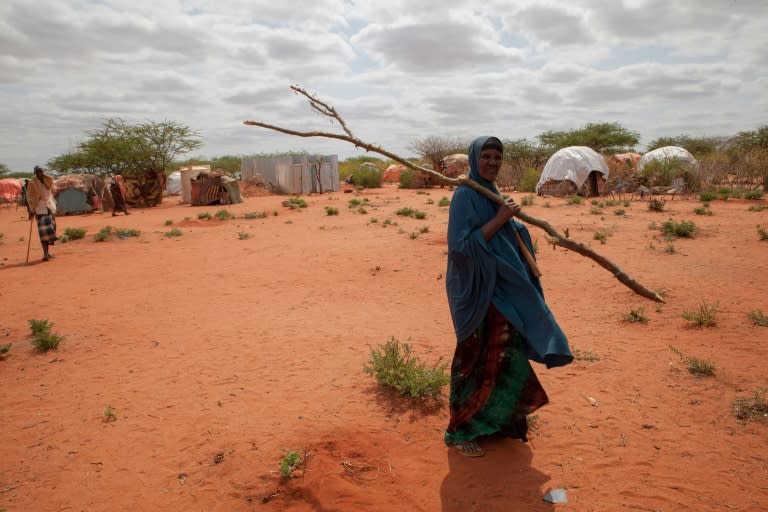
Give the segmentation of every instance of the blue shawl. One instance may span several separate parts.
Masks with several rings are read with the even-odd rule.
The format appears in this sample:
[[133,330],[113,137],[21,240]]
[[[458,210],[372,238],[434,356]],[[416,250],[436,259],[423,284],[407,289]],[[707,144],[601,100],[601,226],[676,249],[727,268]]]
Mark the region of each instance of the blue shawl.
[[[552,367],[569,364],[573,359],[567,340],[545,301],[540,280],[532,274],[518,247],[515,231],[519,234],[531,253],[534,254],[530,234],[523,224],[512,219],[487,241],[483,238],[482,227],[495,216],[499,205],[468,186],[460,186],[453,195],[450,207],[448,231],[448,263],[446,275],[447,295],[458,343],[467,338],[479,327],[491,303],[499,310],[526,341],[529,359]],[[495,184],[482,178],[479,173],[479,157],[482,146],[490,137],[485,136],[474,139],[469,149],[470,178],[498,195]]]

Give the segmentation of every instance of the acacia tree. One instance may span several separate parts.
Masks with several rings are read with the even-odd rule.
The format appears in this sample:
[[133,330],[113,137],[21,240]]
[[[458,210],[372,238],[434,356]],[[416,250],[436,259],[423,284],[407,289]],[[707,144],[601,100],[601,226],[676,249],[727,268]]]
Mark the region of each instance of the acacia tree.
[[121,119],[113,118],[105,121],[101,128],[88,132],[88,138],[79,144],[74,152],[58,156],[47,163],[49,167],[63,174],[80,173],[95,174],[101,176],[112,174],[122,174],[128,176],[140,176],[147,173],[163,172],[170,167],[176,157],[194,150],[202,146],[198,133],[185,126],[171,121],[147,122],[135,125],[128,124]]
[[436,172],[442,172],[442,162],[444,158],[452,154],[461,153],[465,153],[469,144],[461,139],[436,136],[429,136],[411,144],[409,148],[417,153],[423,159],[430,162],[433,170]]
[[171,121],[149,122],[133,125],[128,124],[121,119],[113,118],[105,121],[101,128],[88,132],[88,139],[81,143],[74,152],[62,155],[49,161],[48,166],[62,174],[83,173],[103,176],[114,174],[135,178],[137,191],[135,195],[139,201],[139,206],[151,206],[157,204],[162,196],[157,194],[158,182],[161,189],[165,178],[165,173],[176,157],[198,148],[202,145],[197,133],[187,127]]
[[617,123],[587,123],[583,128],[566,131],[547,131],[537,136],[540,142],[552,152],[571,146],[587,146],[598,152],[611,154],[632,151],[639,141],[639,133],[627,129]]

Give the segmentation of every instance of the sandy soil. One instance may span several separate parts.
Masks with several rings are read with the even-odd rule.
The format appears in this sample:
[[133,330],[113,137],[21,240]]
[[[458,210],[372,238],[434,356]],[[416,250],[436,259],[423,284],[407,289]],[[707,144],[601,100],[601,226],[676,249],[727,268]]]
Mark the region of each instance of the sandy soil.
[[[760,241],[755,225],[768,226],[768,210],[748,212],[749,201],[714,201],[710,217],[692,213],[699,201],[674,199],[660,214],[638,200],[591,215],[591,202],[573,206],[558,198],[538,198],[526,209],[605,255],[646,286],[667,291],[663,308],[634,294],[592,261],[547,244],[545,233],[533,228],[547,298],[575,349],[598,357],[555,370],[535,367],[552,403],[537,413],[530,443],[503,439],[486,443],[487,457],[466,459],[442,444],[448,406],[415,407],[407,400],[382,391],[363,369],[371,350],[395,336],[429,363],[452,357],[454,340],[444,289],[447,210],[438,203],[450,190],[412,191],[389,187],[361,192],[368,214],[358,213],[347,205],[354,195],[341,192],[307,197],[308,208],[292,210],[281,204],[287,197],[264,195],[227,208],[236,220],[197,220],[200,212],[216,213],[221,207],[189,207],[169,197],[162,206],[117,217],[105,214],[59,217],[59,233],[69,226],[88,230],[87,238],[55,246],[56,259],[44,264],[34,232],[30,264],[25,264],[29,221],[14,208],[0,208],[1,343],[14,344],[0,366],[0,509],[10,511],[505,511],[516,510],[635,511],[755,511],[768,509],[768,424],[764,421],[740,423],[731,412],[734,401],[767,386],[768,328],[753,325],[746,316],[755,309],[768,313],[768,242]],[[28,320],[46,318],[65,339],[57,351],[37,354],[30,343]],[[699,235],[668,244],[648,225],[669,219],[695,221]],[[716,327],[694,329],[680,315],[703,304],[718,304]],[[306,468],[293,479],[281,480],[278,464],[288,449],[306,454]],[[700,379],[688,372],[680,354],[714,362],[716,375]],[[105,226],[140,229],[140,237],[95,242],[92,236]],[[541,498],[553,487],[567,490],[568,505],[551,505]],[[395,215],[395,210],[407,206],[427,213],[423,221]],[[648,324],[625,323],[623,316],[642,307]],[[592,236],[601,228],[612,232],[604,246]],[[269,213],[264,219],[244,219],[246,211]],[[180,238],[164,236],[173,227],[182,230]],[[326,216],[325,206],[338,208],[338,216]],[[114,411],[115,421],[106,421],[105,409]]]

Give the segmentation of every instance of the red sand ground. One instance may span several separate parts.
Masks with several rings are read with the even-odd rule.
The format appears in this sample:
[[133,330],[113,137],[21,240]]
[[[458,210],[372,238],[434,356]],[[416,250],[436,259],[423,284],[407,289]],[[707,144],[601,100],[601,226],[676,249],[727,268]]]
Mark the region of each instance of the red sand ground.
[[[55,246],[55,260],[43,264],[37,235],[33,233],[32,262],[25,264],[29,223],[20,210],[0,208],[2,303],[1,343],[13,343],[10,353],[0,364],[0,509],[10,511],[513,511],[573,510],[578,511],[755,511],[768,509],[768,426],[764,421],[741,423],[731,414],[734,401],[767,386],[768,328],[753,325],[746,316],[753,310],[767,311],[768,242],[760,241],[755,225],[768,226],[768,211],[748,211],[749,201],[714,201],[711,216],[694,216],[697,200],[668,200],[665,213],[651,212],[642,200],[591,215],[589,201],[573,206],[558,198],[539,198],[526,210],[593,247],[650,288],[667,290],[663,308],[634,294],[592,261],[547,244],[544,233],[535,228],[546,296],[574,348],[600,357],[552,370],[535,367],[552,403],[537,412],[530,444],[509,440],[485,443],[486,458],[466,459],[442,444],[448,407],[418,408],[381,390],[362,369],[370,350],[393,337],[410,342],[423,360],[451,359],[454,341],[444,288],[447,208],[437,205],[448,189],[420,192],[387,187],[356,196],[369,201],[365,215],[347,207],[352,194],[336,193],[307,197],[309,208],[293,211],[281,205],[284,196],[251,197],[227,209],[238,216],[235,220],[198,220],[197,213],[221,208],[183,206],[170,197],[163,206],[113,218],[108,214],[59,217],[59,233],[69,226],[88,229],[87,238]],[[48,319],[65,338],[57,352],[36,353],[28,342],[28,319]],[[693,219],[701,233],[674,242],[674,254],[649,223]],[[281,481],[277,465],[287,449],[307,453],[306,470],[295,479]],[[717,327],[693,329],[680,315],[703,304],[718,304]],[[716,376],[699,379],[689,373],[677,352],[716,363]],[[95,242],[92,236],[104,226],[141,229],[141,237]],[[541,499],[550,488],[565,488],[569,504],[554,506]],[[640,307],[651,320],[646,325],[623,322],[622,316]],[[395,210],[407,206],[428,213],[424,220],[396,216]],[[603,246],[592,237],[599,228],[613,231]],[[268,218],[246,220],[243,213],[269,211]],[[183,230],[181,238],[164,237],[173,226]],[[105,408],[112,407],[117,420],[105,422]],[[325,205],[339,209],[339,216],[326,216]],[[409,234],[429,227],[414,240]]]

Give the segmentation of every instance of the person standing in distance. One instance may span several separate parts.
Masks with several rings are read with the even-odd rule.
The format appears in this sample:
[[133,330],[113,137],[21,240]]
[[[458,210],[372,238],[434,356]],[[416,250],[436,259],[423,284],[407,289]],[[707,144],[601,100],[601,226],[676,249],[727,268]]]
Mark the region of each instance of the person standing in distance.
[[39,237],[43,251],[43,261],[47,261],[55,256],[50,253],[49,247],[53,245],[58,238],[56,234],[56,223],[55,216],[57,210],[53,192],[53,178],[45,174],[43,169],[39,166],[34,166],[34,177],[30,179],[27,185],[27,206],[30,220],[36,217]]

